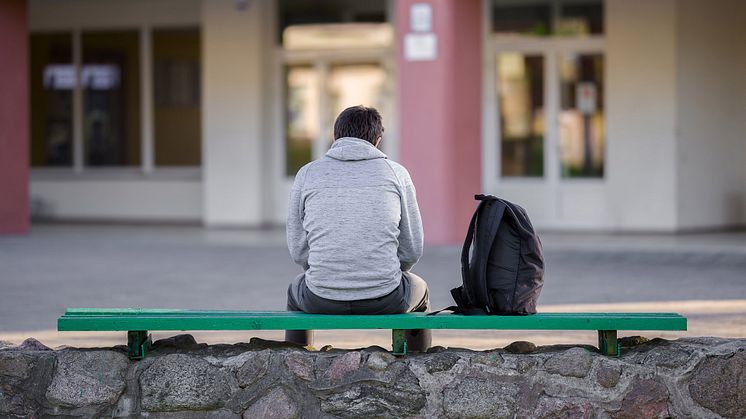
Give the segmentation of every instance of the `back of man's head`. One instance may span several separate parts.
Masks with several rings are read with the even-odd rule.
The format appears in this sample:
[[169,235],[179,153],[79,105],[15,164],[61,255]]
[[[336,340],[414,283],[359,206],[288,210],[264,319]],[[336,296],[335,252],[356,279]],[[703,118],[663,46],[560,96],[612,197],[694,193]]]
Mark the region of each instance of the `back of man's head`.
[[378,140],[382,135],[384,130],[380,113],[375,108],[358,105],[346,109],[340,113],[335,122],[334,127],[334,140],[345,137],[353,137],[363,139],[376,146]]

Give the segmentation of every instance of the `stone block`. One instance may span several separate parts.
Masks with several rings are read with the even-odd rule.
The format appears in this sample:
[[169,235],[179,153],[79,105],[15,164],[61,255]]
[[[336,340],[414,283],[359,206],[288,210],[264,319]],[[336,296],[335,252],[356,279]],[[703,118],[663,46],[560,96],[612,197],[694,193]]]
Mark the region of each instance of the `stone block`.
[[534,352],[537,348],[535,344],[531,342],[523,341],[517,341],[513,342],[504,348],[507,352],[515,354],[523,354],[530,353]]
[[564,398],[542,397],[533,416],[540,419],[589,419],[594,417],[594,408],[588,400],[577,398]]
[[[426,393],[420,386],[417,378],[411,370],[404,365],[396,364],[399,371],[387,381],[368,380],[340,386],[329,392],[325,391],[319,395],[321,399],[321,410],[325,413],[335,416],[345,418],[380,417],[393,418],[402,418],[416,416],[426,404]],[[387,370],[387,374],[392,372],[393,366]]]
[[368,357],[366,361],[366,366],[370,369],[374,371],[384,371],[392,363],[396,361],[396,357],[387,352],[372,352]]
[[607,388],[611,388],[615,387],[618,383],[621,375],[621,368],[618,366],[614,367],[612,366],[602,365],[598,367],[596,373],[596,377],[597,381],[602,387]]
[[476,363],[481,364],[488,366],[495,367],[500,365],[504,363],[504,359],[500,353],[495,351],[480,353],[471,358],[472,363]]
[[470,418],[474,419],[481,418],[511,418],[515,415],[516,397],[518,393],[518,386],[514,383],[500,380],[497,376],[477,377],[467,376],[455,385],[449,387],[444,390],[443,406],[446,416],[450,418]]
[[588,374],[593,362],[593,355],[588,351],[582,348],[572,348],[552,356],[544,363],[544,368],[547,372],[564,376],[582,378]]
[[746,350],[742,349],[733,354],[724,356],[710,356],[701,361],[695,370],[688,388],[691,396],[698,404],[724,417],[746,417]]
[[337,381],[341,380],[359,368],[361,361],[361,353],[358,351],[345,353],[334,358],[329,367],[324,374],[324,377],[332,381]]
[[52,353],[45,353],[22,351],[0,351],[0,417],[14,416],[31,417],[38,417],[41,407],[39,402],[43,400],[47,388],[52,378],[54,370],[55,359]]
[[303,380],[310,381],[315,378],[314,365],[314,361],[308,354],[297,351],[293,351],[286,355],[284,362],[289,371],[295,376]]
[[665,385],[659,381],[652,379],[648,379],[636,378],[631,385],[631,389],[624,397],[621,404],[621,409],[615,412],[610,412],[612,418],[617,419],[661,418],[669,418],[670,414],[668,408],[669,394]]
[[115,403],[125,389],[125,380],[126,370],[129,366],[129,360],[124,353],[108,350],[102,351],[64,350],[57,353],[57,364],[55,374],[51,384],[46,393],[46,397],[52,404],[70,407],[82,407],[92,405],[107,405]]
[[271,354],[269,350],[264,350],[249,352],[249,357],[248,358],[239,369],[237,373],[237,379],[240,387],[246,387],[256,382],[267,374],[269,366],[270,358]]
[[300,409],[292,398],[288,396],[286,390],[281,387],[275,387],[249,407],[243,414],[243,419],[253,419],[257,418],[268,419],[292,419],[300,417]]
[[434,354],[428,357],[424,364],[425,368],[428,373],[432,374],[447,371],[449,371],[461,358],[457,353],[449,352],[444,352],[442,353]]
[[147,411],[211,410],[221,408],[231,393],[230,378],[227,374],[203,359],[193,356],[178,354],[173,354],[156,358],[148,368],[141,375],[139,379],[141,391],[141,407]]

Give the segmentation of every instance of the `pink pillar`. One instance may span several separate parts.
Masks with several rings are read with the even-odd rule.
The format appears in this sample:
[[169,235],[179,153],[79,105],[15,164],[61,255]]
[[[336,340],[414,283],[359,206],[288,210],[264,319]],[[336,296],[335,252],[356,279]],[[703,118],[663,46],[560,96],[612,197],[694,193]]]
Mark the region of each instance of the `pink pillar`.
[[[455,244],[463,241],[470,217],[475,207],[473,195],[481,192],[481,63],[482,45],[480,0],[398,0],[396,4],[397,39],[399,52],[398,56],[401,160],[413,177],[423,218],[426,242],[430,244]],[[415,33],[410,21],[411,5],[427,3],[432,7],[431,31],[437,38],[437,54],[434,60],[414,61],[406,58],[404,48],[406,34]]]
[[0,234],[26,233],[29,227],[29,96],[27,56],[28,56],[27,8],[26,0],[1,0],[0,5]]

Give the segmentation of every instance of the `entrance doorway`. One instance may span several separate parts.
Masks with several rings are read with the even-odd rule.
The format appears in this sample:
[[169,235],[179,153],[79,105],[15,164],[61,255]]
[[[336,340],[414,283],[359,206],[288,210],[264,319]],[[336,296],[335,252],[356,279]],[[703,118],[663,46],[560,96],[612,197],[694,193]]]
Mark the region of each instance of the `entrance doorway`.
[[307,62],[287,63],[284,69],[285,81],[285,176],[294,176],[298,169],[307,163],[323,156],[333,142],[333,124],[336,117],[341,111],[350,106],[361,105],[375,107],[380,111],[384,120],[388,122],[392,114],[390,78],[385,59],[374,57],[358,57],[357,61],[349,57],[326,57]]
[[273,131],[277,133],[273,145],[275,176],[272,189],[274,209],[269,215],[276,223],[283,223],[286,217],[287,199],[298,169],[310,161],[323,157],[333,141],[333,124],[337,115],[348,106],[363,105],[377,108],[381,113],[385,129],[381,150],[395,160],[398,149],[396,99],[396,78],[394,74],[393,29],[391,24],[384,21],[307,24],[286,27],[282,33],[282,45],[278,49],[275,67],[277,107]]
[[486,191],[525,206],[538,226],[552,228],[591,228],[603,225],[606,212],[604,166],[606,159],[605,60],[602,15],[603,3],[592,1],[570,3],[564,0],[544,1],[527,6],[496,0],[485,55],[484,89],[495,94],[485,95],[483,137],[483,186]]

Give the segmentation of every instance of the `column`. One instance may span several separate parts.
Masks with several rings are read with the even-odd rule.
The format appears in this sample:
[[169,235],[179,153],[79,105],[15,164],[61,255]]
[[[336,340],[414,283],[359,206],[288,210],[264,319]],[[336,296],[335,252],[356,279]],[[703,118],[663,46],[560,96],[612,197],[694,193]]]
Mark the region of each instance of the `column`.
[[396,26],[398,49],[398,74],[400,121],[400,158],[411,174],[416,187],[425,230],[425,239],[428,244],[453,244],[463,241],[470,217],[475,207],[473,195],[481,192],[481,95],[482,63],[481,0],[401,0],[396,2]]
[[251,1],[244,7],[238,2],[227,0],[213,0],[203,2],[202,18],[203,84],[203,174],[204,196],[204,224],[212,226],[256,226],[262,222],[262,196],[264,163],[262,155],[263,119],[267,114],[267,104],[263,101],[264,65],[264,44],[272,41],[266,38],[263,23],[273,2]]
[[28,66],[27,62],[28,50],[27,5],[25,0],[5,0],[0,3],[0,93],[0,158],[0,234],[15,234],[28,232],[29,226],[29,117]]

